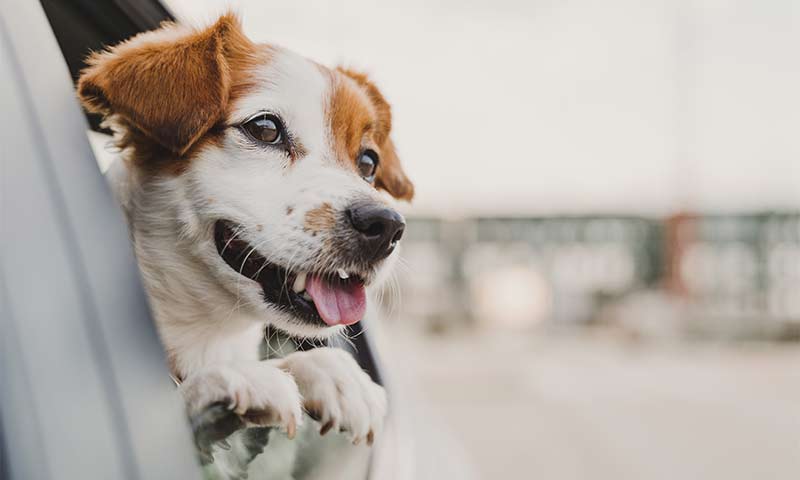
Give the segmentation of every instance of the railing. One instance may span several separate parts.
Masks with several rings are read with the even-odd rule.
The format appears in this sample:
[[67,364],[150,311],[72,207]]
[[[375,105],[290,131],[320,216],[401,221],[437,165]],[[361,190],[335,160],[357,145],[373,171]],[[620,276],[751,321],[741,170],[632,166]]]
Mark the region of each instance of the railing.
[[640,217],[603,216],[529,218],[482,218],[454,221],[427,218],[410,220],[404,247],[409,271],[399,277],[403,296],[403,311],[438,322],[473,323],[476,319],[476,287],[480,296],[480,278],[522,269],[539,279],[547,291],[548,308],[545,320],[550,322],[580,324],[590,321],[602,303],[644,291],[655,291],[688,301],[698,316],[741,317],[763,320],[800,321],[800,212],[745,215],[679,215],[663,220]]

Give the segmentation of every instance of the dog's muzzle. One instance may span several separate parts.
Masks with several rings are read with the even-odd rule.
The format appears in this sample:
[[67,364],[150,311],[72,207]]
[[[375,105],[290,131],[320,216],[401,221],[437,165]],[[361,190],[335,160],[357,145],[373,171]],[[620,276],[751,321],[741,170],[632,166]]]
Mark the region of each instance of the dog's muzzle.
[[218,220],[214,227],[214,240],[218,254],[237,273],[260,284],[265,302],[294,315],[296,319],[321,326],[349,325],[362,319],[366,309],[365,286],[374,275],[378,265],[394,251],[404,232],[406,222],[399,213],[377,202],[358,201],[338,213],[335,223],[325,234],[327,238],[319,250],[308,252],[306,261],[290,270],[287,266],[270,262],[267,256],[238,235],[247,228],[225,220]]

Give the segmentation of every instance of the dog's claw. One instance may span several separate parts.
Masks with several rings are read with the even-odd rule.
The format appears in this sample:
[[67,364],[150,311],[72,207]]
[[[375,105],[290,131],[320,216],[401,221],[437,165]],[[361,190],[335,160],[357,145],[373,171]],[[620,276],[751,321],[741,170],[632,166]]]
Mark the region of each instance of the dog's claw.
[[218,441],[218,446],[224,450],[231,450],[232,447],[231,446],[229,442],[225,439]]
[[287,435],[290,440],[295,438],[296,434],[296,421],[294,417],[292,417],[288,423],[287,426]]
[[331,429],[334,425],[334,420],[330,420],[322,426],[319,433],[322,436],[326,435]]
[[322,419],[321,415],[315,410],[310,410],[306,412],[311,419],[315,421],[320,422]]
[[247,412],[248,409],[246,405],[243,404],[240,399],[238,394],[235,396],[237,397],[235,402],[236,402],[233,410],[236,414],[240,416],[244,416]]
[[368,446],[372,446],[374,442],[374,432],[371,430],[370,430],[367,435],[367,444]]

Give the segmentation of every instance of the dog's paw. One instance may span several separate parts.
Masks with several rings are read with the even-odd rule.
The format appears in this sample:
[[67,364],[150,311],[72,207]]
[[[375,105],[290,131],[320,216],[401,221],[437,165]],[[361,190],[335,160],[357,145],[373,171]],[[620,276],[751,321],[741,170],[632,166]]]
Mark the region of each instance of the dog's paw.
[[375,435],[381,431],[387,411],[387,397],[384,389],[372,381],[368,374],[364,372],[351,355],[343,350],[332,348],[319,348],[308,351],[293,353],[282,360],[282,366],[292,374],[304,399],[304,406],[309,415],[322,425],[320,432],[323,435],[332,429],[348,432],[355,445],[364,440],[371,446]]
[[[289,374],[270,363],[262,362],[255,362],[226,366],[218,366],[208,367],[190,376],[180,387],[186,403],[188,412],[197,437],[199,426],[205,430],[205,438],[218,442],[237,429],[246,426],[268,426],[281,428],[286,431],[289,437],[293,438],[302,418],[302,402],[297,385]],[[220,408],[222,405],[240,421],[235,421]]]

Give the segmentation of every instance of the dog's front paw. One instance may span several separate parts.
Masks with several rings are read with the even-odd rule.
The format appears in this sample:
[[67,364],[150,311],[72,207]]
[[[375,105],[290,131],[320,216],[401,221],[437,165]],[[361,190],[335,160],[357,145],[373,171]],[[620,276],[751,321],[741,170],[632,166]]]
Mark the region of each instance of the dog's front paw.
[[[269,363],[263,362],[255,362],[231,366],[220,365],[206,368],[190,376],[180,387],[186,403],[188,412],[197,438],[199,433],[205,443],[222,440],[234,431],[244,426],[269,426],[283,428],[290,438],[294,437],[296,430],[302,419],[302,402],[297,386],[291,376],[284,371]],[[222,407],[234,416],[227,414]]]
[[322,425],[320,432],[323,435],[333,428],[349,433],[355,445],[363,439],[371,446],[375,436],[382,428],[387,411],[387,397],[384,389],[372,381],[368,374],[363,371],[352,356],[343,350],[332,348],[319,348],[308,351],[293,353],[282,360],[282,366],[292,374],[303,396],[305,409],[311,417],[319,421]]

